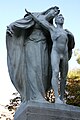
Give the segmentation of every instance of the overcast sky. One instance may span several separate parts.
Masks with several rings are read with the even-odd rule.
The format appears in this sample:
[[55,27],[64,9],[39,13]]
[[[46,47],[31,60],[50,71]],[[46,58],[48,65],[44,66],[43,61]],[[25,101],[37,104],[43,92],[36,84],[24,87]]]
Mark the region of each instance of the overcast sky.
[[[62,13],[65,19],[64,25],[64,29],[65,28],[72,32],[75,38],[76,46],[75,44],[75,49],[80,48],[80,0],[12,0],[2,0],[0,3],[0,103],[3,104],[7,104],[10,98],[12,93],[16,91],[15,90],[10,80],[7,67],[7,61],[6,42],[5,38],[6,30],[6,26],[18,19],[22,18],[25,14],[25,7],[28,11],[33,12],[41,12],[49,8],[50,7],[54,6],[58,6],[60,8],[61,12],[61,15]],[[77,65],[76,62],[74,58],[72,58],[69,63],[70,63],[70,68],[74,68],[78,66]]]

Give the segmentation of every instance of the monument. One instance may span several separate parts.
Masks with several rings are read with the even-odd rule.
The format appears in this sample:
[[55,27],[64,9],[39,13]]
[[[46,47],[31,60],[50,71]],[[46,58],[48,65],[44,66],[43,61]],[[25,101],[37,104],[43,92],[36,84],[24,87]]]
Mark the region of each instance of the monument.
[[[70,119],[71,120],[73,115],[76,114],[77,116],[74,120],[78,119],[79,114],[80,112],[79,108],[71,107],[73,106],[69,107],[70,106],[64,104],[64,95],[66,83],[66,79],[68,70],[68,61],[71,57],[72,53],[72,49],[74,48],[75,44],[74,37],[72,33],[68,30],[67,29],[63,29],[64,19],[64,18],[60,12],[59,8],[56,6],[50,8],[43,12],[37,12],[31,13],[26,10],[26,14],[25,14],[24,18],[23,18],[12,23],[8,26],[7,25],[6,36],[7,56],[7,58],[8,68],[11,80],[13,84],[19,93],[21,97],[21,101],[22,101],[21,105],[16,112],[15,115],[14,119],[17,120],[38,120],[36,119],[43,120],[55,120],[59,119],[60,120],[61,118],[66,120]],[[46,101],[45,96],[46,92],[51,86],[54,90],[55,96],[55,103],[50,103]],[[60,117],[52,115],[52,113],[56,113],[54,111],[65,113],[60,116]],[[59,97],[58,88],[58,79],[60,75],[60,95]],[[53,20],[54,18],[56,26],[54,25]],[[75,109],[71,113],[71,108]],[[70,111],[70,115],[71,116],[67,115]],[[44,109],[44,116],[42,113]],[[46,117],[46,116],[48,112],[48,117]],[[48,111],[51,110],[51,112]]]

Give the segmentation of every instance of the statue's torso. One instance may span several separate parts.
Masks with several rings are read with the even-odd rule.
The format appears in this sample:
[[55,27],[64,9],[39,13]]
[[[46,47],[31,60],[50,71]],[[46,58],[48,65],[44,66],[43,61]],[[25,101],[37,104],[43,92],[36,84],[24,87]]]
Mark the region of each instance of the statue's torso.
[[46,39],[46,37],[44,35],[42,30],[38,24],[36,24],[33,29],[31,35],[29,36],[29,40],[36,42],[41,41],[45,41]]
[[55,49],[58,53],[65,54],[67,52],[68,48],[67,44],[68,42],[67,32],[63,29],[58,29],[56,28],[54,33],[53,36],[53,49]]

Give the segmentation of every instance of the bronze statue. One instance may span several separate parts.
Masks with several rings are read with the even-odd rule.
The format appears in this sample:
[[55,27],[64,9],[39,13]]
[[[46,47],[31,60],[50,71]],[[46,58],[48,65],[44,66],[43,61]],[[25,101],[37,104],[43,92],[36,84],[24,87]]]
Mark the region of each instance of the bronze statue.
[[[54,6],[56,7],[52,7],[45,11],[40,13],[31,13],[26,10],[27,14],[25,15],[23,19],[18,20],[10,24],[7,28],[6,34],[7,54],[8,67],[11,80],[15,87],[18,91],[20,93],[22,100],[22,102],[31,101],[46,102],[45,98],[45,94],[47,90],[51,87],[51,84],[54,90],[55,94],[55,102],[58,103],[63,103],[64,94],[66,82],[66,78],[68,70],[68,61],[71,57],[75,42],[74,41],[74,37],[72,33],[67,30],[63,29],[63,27],[64,19],[62,15],[58,15],[60,11],[58,7]],[[60,85],[60,96],[59,98],[58,89],[58,81],[59,73],[61,78]],[[53,18],[55,18],[55,22],[57,26],[56,28],[53,23]]]

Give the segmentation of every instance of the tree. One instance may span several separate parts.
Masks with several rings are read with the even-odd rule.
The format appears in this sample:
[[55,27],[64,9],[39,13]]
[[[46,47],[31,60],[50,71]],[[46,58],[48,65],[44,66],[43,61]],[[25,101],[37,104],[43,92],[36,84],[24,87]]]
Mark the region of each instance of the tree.
[[79,106],[80,108],[80,69],[76,69],[69,71],[68,76],[68,78],[66,88],[66,103],[72,105]]
[[18,92],[16,93],[11,94],[15,97],[11,99],[10,100],[9,104],[4,107],[6,108],[10,111],[13,116],[14,116],[14,114],[16,110],[19,106],[21,102],[21,98]]

